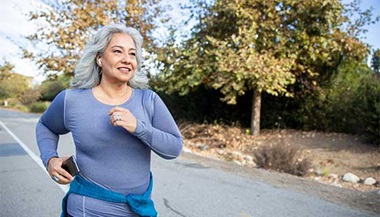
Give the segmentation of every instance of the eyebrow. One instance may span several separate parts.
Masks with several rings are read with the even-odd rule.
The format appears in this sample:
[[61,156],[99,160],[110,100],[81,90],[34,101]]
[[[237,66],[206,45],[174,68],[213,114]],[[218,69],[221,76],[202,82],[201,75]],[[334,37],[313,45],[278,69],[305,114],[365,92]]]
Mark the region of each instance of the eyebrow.
[[[110,48],[115,48],[116,47],[117,48],[124,49],[124,47],[119,45],[115,45]],[[129,50],[138,50],[135,48],[129,48]]]

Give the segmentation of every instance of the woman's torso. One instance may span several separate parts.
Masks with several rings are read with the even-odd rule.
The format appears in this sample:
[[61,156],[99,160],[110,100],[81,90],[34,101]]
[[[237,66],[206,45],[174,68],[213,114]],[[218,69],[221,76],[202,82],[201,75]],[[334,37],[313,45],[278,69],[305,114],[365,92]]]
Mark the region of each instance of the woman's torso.
[[[99,102],[92,93],[91,89],[74,89],[67,92],[65,102],[65,127],[71,131],[76,149],[76,154],[77,162],[83,177],[103,187],[113,191],[125,194],[133,193],[140,194],[144,192],[147,188],[149,183],[150,161],[151,153],[150,148],[137,138],[121,127],[115,127],[110,124],[108,112],[115,105],[109,105]],[[74,216],[83,215],[84,211],[87,216],[136,216],[131,212],[126,204],[118,204],[101,201],[94,199],[72,194],[68,200],[68,213]],[[128,101],[119,106],[129,109],[136,118],[145,122],[150,122],[151,115],[147,109],[146,100],[144,102],[144,90],[134,90]]]

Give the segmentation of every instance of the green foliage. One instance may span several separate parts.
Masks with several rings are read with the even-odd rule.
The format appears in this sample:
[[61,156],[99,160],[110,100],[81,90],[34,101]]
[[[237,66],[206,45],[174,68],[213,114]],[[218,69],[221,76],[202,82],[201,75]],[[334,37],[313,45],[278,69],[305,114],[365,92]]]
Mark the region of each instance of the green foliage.
[[43,101],[45,102],[40,101],[39,102],[35,102],[30,105],[29,107],[29,111],[35,113],[42,113],[47,109],[50,104],[50,102]]
[[364,83],[358,88],[357,92],[354,96],[353,105],[355,105],[354,109],[353,114],[356,120],[356,129],[352,132],[360,135],[364,135],[368,142],[380,146],[380,79],[379,75],[372,74],[360,80]]
[[40,99],[41,93],[41,92],[40,88],[36,87],[32,88],[30,88],[26,91],[24,93],[20,98],[19,96],[19,100],[23,105],[28,106],[35,102],[36,102]]
[[[380,135],[379,122],[380,106],[379,77],[369,71],[368,67],[364,65],[361,67],[352,67],[347,65],[340,67],[340,74],[336,74],[331,82],[313,94],[305,97],[296,95],[294,98],[278,97],[268,94],[263,94],[263,102],[261,122],[263,128],[269,129],[278,128],[282,129],[286,128],[290,129],[313,130],[347,133],[361,135],[365,137],[369,143],[375,144],[379,144]],[[169,95],[162,92],[158,92],[169,108],[176,120],[180,121],[187,121],[201,123],[212,123],[216,122],[232,125],[238,124],[242,127],[249,127],[250,123],[250,100],[252,97],[252,93],[237,97],[237,105],[230,105],[222,103],[218,98],[222,97],[221,93],[211,88],[200,87],[186,95],[182,96],[175,93]]]
[[48,79],[44,81],[41,85],[41,100],[44,101],[52,101],[58,93],[65,89],[69,87],[70,78],[69,76],[65,74],[60,74],[62,75],[58,76],[54,79]]
[[29,87],[28,79],[27,81],[26,77],[19,74],[14,73],[14,66],[10,63],[6,61],[1,65],[0,66],[0,99],[15,98],[21,98],[28,89]]
[[248,108],[249,108],[249,100],[244,96],[238,98],[238,104],[234,105],[228,105],[220,101],[221,93],[211,88],[210,89],[202,85],[195,90],[186,95],[182,96],[177,93],[167,94],[164,92],[159,90],[155,90],[163,100],[171,112],[176,121],[182,122],[205,123],[215,123],[213,122],[228,124],[242,124],[245,126],[249,126],[249,110],[246,112],[241,112]]
[[319,92],[309,97],[303,101],[298,111],[303,115],[303,119],[299,121],[300,125],[307,130],[314,129],[326,131],[349,133],[363,135],[367,138],[369,142],[376,144],[380,144],[380,82],[380,77],[372,72],[365,64],[358,65],[348,60],[340,66],[337,73],[332,78],[329,84],[321,88]]
[[26,112],[30,112],[29,111],[28,107],[22,104],[18,99],[14,98],[9,98],[5,100],[0,99],[0,106],[4,106],[4,102],[6,101],[7,103],[7,107],[5,108],[11,108],[15,110]]
[[326,177],[327,176],[331,173],[330,172],[328,169],[324,169],[323,171],[322,169],[322,176]]
[[[344,58],[349,58],[356,64],[360,64],[366,57],[369,51],[368,47],[357,38],[364,25],[371,21],[370,13],[359,13],[360,22],[349,23],[347,15],[351,12],[358,12],[357,1],[346,8],[337,0],[296,1],[284,0],[272,1],[244,0],[238,1],[216,0],[210,5],[195,0],[195,5],[202,5],[198,15],[199,19],[188,39],[180,43],[176,42],[173,29],[171,41],[158,52],[157,59],[161,64],[162,72],[158,77],[162,82],[158,89],[171,93],[177,92],[181,95],[187,95],[202,85],[216,89],[223,94],[222,100],[230,104],[236,104],[238,97],[254,91],[259,94],[254,95],[255,106],[251,109],[252,125],[259,120],[261,92],[279,96],[294,96],[305,97],[318,91],[319,87],[328,82]],[[251,127],[252,134],[256,131],[255,127]],[[350,27],[346,31],[345,26]]]
[[[199,16],[199,23],[193,28],[192,37],[178,45],[173,37],[169,44],[160,51],[157,59],[162,62],[163,70],[162,80],[166,81],[164,89],[170,92],[177,91],[182,95],[187,94],[201,83],[221,90],[227,102],[234,103],[236,96],[245,94],[247,89],[257,89],[276,95],[284,93],[291,93],[285,88],[296,80],[298,85],[296,89],[305,90],[315,90],[318,84],[330,76],[332,71],[340,62],[343,55],[355,57],[359,63],[368,55],[368,48],[351,34],[360,32],[362,26],[368,23],[371,19],[363,13],[360,17],[362,21],[351,25],[352,33],[341,31],[342,27],[348,19],[344,14],[348,12],[338,0],[330,1],[325,0],[311,1],[269,1],[247,0],[234,2],[223,0],[218,0],[212,5],[203,4],[204,0],[194,2],[205,6]],[[352,8],[357,5],[352,4]]]
[[380,75],[380,49],[377,49],[373,54],[373,55],[371,59],[371,67],[373,71],[379,75]]
[[28,110],[27,106],[37,101],[40,97],[40,92],[39,88],[33,87],[31,85],[31,81],[24,76],[13,72],[14,66],[8,62],[6,60],[3,65],[0,66],[0,100],[4,106],[4,102],[7,101],[8,105],[6,106],[16,109],[27,112]]
[[292,60],[286,59],[278,59],[269,52],[256,52],[254,48],[249,46],[251,42],[245,38],[240,38],[236,37],[232,42],[219,42],[213,38],[209,38],[211,44],[212,44],[217,48],[209,52],[210,54],[214,55],[218,62],[219,67],[213,73],[212,87],[221,91],[225,97],[222,99],[229,104],[236,104],[236,97],[244,94],[249,90],[255,89],[260,92],[264,91],[272,95],[287,94],[291,95],[286,88],[287,85],[294,83],[295,79],[290,70],[292,65]]

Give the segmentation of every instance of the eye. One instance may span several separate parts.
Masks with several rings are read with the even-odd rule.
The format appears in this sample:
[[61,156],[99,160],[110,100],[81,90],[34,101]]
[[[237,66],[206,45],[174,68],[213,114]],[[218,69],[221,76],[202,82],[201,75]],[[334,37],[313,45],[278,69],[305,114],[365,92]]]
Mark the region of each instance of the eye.
[[134,52],[130,52],[130,55],[135,56],[136,56],[136,53]]
[[112,51],[115,53],[122,53],[122,51],[118,49]]

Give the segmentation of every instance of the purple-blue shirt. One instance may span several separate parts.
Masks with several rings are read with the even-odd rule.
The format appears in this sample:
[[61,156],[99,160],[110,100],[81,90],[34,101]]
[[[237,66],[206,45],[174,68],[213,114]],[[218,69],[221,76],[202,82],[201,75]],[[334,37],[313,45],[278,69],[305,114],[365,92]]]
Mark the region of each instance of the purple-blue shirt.
[[[97,100],[94,96],[91,89],[71,89],[60,92],[42,116],[36,127],[37,143],[45,166],[51,157],[58,156],[57,147],[59,135],[71,132],[76,149],[76,158],[83,177],[107,189],[127,195],[131,193],[140,194],[146,191],[149,184],[150,172],[151,151],[166,159],[176,158],[181,153],[183,142],[179,129],[169,111],[159,96],[154,92],[150,90],[133,89],[132,94],[128,101],[118,106],[129,109],[137,120],[137,126],[134,133],[130,133],[121,127],[115,127],[110,124],[108,112],[117,105],[107,105]],[[132,214],[126,204],[111,203],[73,194],[68,199],[68,213],[75,216],[100,216],[137,216]]]

